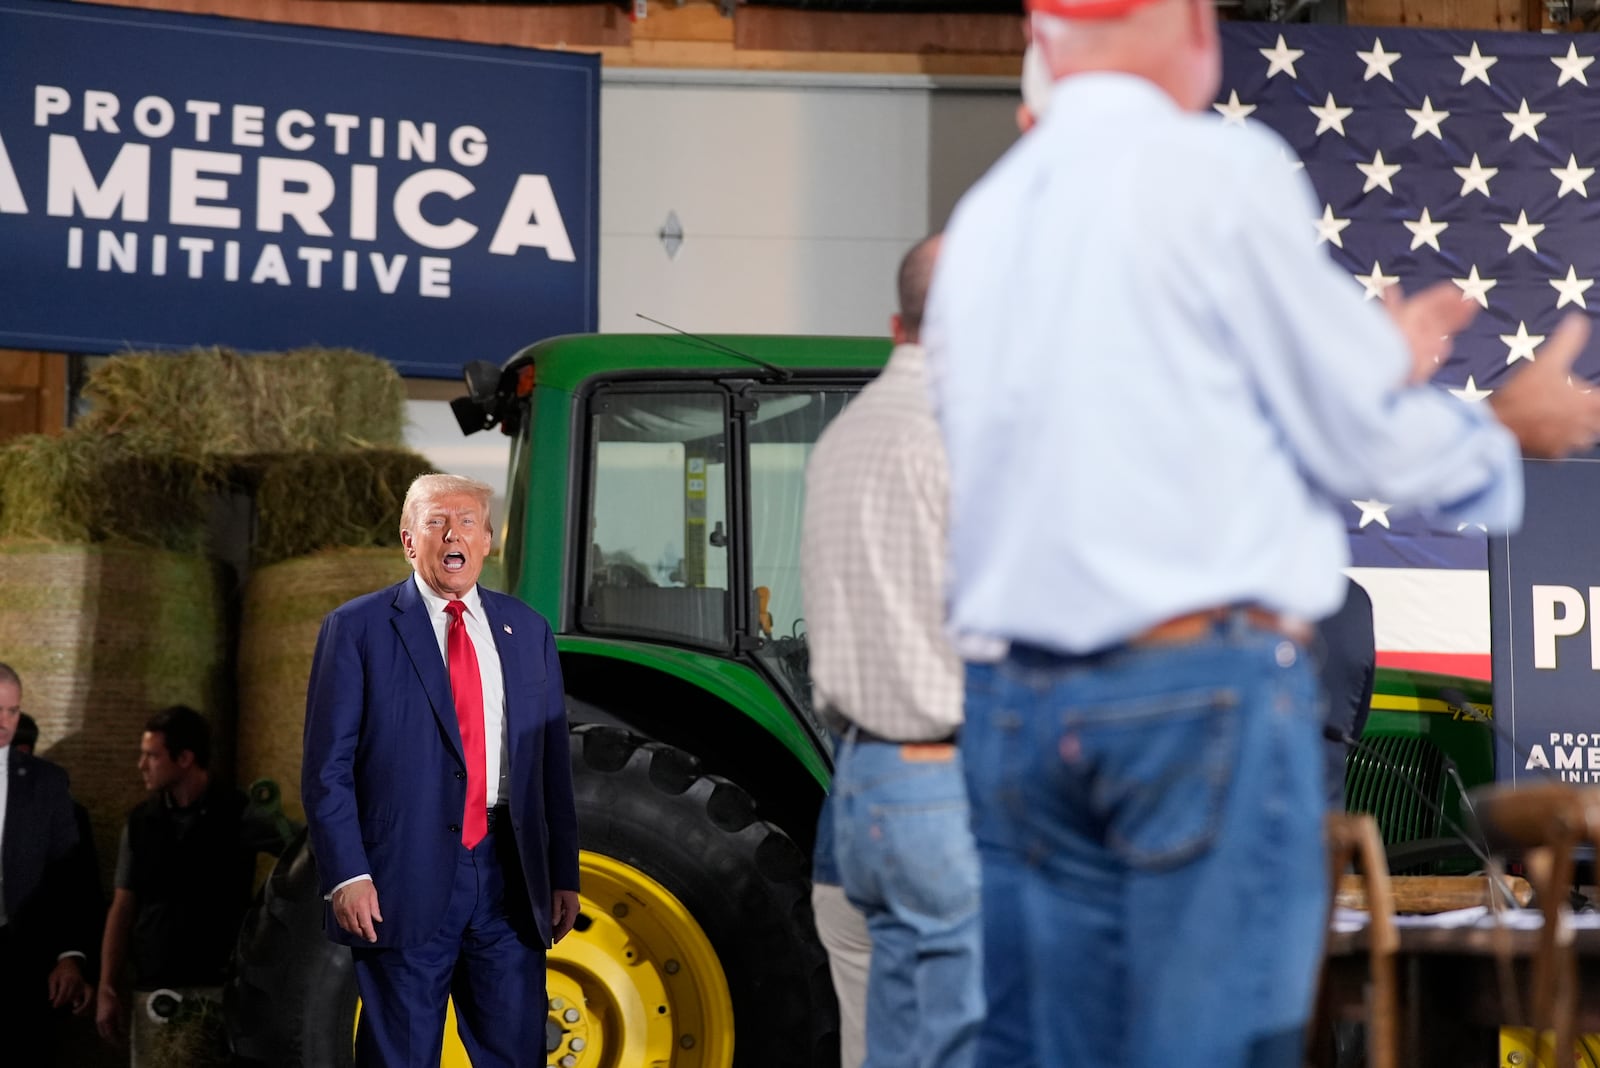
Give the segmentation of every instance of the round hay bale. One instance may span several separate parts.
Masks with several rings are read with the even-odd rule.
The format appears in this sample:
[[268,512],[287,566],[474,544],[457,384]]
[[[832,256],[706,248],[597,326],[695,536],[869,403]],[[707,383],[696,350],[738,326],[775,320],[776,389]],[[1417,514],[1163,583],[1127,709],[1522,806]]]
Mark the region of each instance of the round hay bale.
[[310,348],[246,356],[229,350],[212,348],[169,353],[127,353],[106,361],[90,374],[83,393],[92,406],[76,425],[85,431],[123,436],[148,451],[168,452],[182,456],[247,456],[285,452],[331,450],[363,446],[398,446],[403,443],[405,388],[393,366],[373,356],[346,349]]
[[[90,812],[103,877],[108,884],[127,811],[146,796],[136,768],[144,722],[158,709],[182,702],[212,716],[219,756],[228,754],[230,703],[224,700],[227,646],[223,589],[215,565],[191,556],[141,547],[0,542],[0,656],[22,676],[24,706],[40,724],[40,754],[64,766],[71,776],[73,794]],[[225,771],[226,759],[213,761],[214,770]]]
[[245,588],[238,656],[239,703],[238,756],[241,782],[267,777],[280,783],[284,811],[294,820],[304,819],[300,795],[300,773],[306,692],[317,635],[325,614],[348,600],[395,583],[411,573],[411,567],[399,548],[335,550],[280,562],[254,571]]
[[424,456],[404,449],[362,449],[337,452],[288,454],[255,459],[257,521],[254,559],[261,566],[336,548],[389,548],[399,558],[401,509],[407,489],[416,476],[436,470]]

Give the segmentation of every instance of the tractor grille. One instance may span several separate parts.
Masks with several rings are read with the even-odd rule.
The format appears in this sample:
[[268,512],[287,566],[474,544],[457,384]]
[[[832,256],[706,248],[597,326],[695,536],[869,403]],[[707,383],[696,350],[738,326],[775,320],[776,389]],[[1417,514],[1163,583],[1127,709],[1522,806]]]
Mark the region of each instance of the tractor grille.
[[[1382,760],[1369,751],[1351,750],[1346,761],[1346,810],[1373,814],[1379,825],[1386,846],[1440,836],[1440,817],[1418,797],[1418,791],[1442,807],[1446,779],[1443,753],[1432,741],[1419,737],[1379,736],[1363,738],[1364,748],[1378,751]],[[1407,785],[1407,780],[1418,788],[1416,792]]]

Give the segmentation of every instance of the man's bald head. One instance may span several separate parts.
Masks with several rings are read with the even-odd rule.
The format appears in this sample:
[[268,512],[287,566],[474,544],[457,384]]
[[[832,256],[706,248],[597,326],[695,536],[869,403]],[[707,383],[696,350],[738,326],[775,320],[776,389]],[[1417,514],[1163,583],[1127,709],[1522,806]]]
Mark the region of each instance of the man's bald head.
[[918,342],[928,293],[942,238],[942,234],[934,234],[917,243],[905,255],[900,264],[897,277],[898,309],[891,322],[893,336],[897,344]]

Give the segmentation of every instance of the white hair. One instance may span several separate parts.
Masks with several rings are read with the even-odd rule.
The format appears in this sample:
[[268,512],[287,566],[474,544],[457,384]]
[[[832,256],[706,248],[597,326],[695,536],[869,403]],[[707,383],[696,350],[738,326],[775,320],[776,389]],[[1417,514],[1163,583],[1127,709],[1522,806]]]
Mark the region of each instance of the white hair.
[[479,480],[457,475],[436,473],[421,475],[414,479],[408,490],[402,508],[401,531],[413,528],[417,520],[417,514],[424,505],[445,496],[460,494],[470,495],[476,498],[483,510],[485,523],[489,521],[490,503],[494,493],[493,487]]

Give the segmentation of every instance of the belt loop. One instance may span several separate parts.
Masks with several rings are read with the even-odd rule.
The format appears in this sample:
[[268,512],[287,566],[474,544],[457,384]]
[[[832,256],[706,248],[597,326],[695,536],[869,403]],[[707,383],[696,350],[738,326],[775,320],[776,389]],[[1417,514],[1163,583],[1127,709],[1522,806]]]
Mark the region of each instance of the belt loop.
[[1236,640],[1245,637],[1251,629],[1252,623],[1249,613],[1245,605],[1234,604],[1229,606],[1225,609],[1223,618],[1226,625],[1225,636],[1230,639]]

